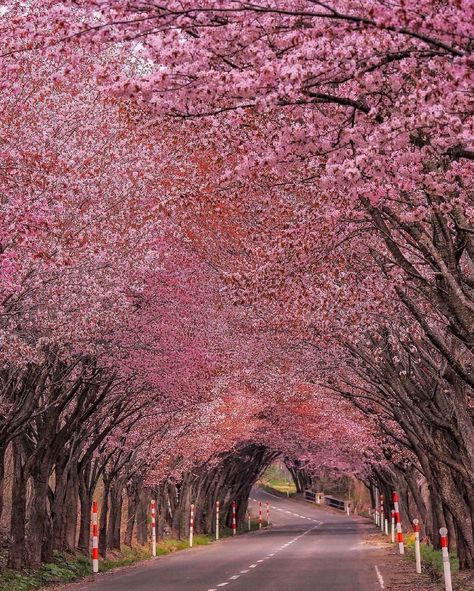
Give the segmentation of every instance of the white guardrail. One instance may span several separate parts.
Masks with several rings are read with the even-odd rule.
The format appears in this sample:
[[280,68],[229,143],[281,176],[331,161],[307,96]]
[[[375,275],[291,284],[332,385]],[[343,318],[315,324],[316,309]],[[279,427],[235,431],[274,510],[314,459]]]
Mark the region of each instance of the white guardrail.
[[304,491],[304,499],[310,502],[318,504],[324,504],[330,507],[349,513],[350,509],[351,502],[346,500],[339,499],[321,492],[316,492],[308,489]]

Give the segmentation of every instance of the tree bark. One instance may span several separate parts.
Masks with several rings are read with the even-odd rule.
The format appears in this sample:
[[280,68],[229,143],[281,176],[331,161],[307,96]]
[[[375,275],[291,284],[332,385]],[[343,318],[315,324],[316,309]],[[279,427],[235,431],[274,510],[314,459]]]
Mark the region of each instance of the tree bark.
[[6,446],[0,444],[0,523],[3,513],[4,504],[5,482],[5,462]]
[[108,527],[107,544],[109,549],[121,550],[121,525],[123,496],[122,497],[123,490],[123,485],[121,479],[111,484],[110,491],[110,511]]
[[127,486],[127,519],[126,530],[124,540],[124,544],[130,547],[132,546],[133,534],[137,515],[138,497],[138,486],[135,481]]
[[13,485],[12,505],[10,527],[10,536],[11,542],[9,548],[7,567],[16,570],[20,570],[25,566],[26,560],[26,516],[27,484],[28,478],[23,470],[24,461],[22,448],[18,439],[14,439],[12,444],[13,464]]
[[102,480],[104,485],[103,490],[103,494],[101,508],[99,520],[99,538],[98,542],[99,548],[99,553],[102,558],[106,558],[107,550],[107,529],[109,506],[110,481],[107,477]]
[[147,488],[141,487],[138,494],[137,521],[137,540],[139,544],[143,545],[147,544],[148,540],[148,523],[149,517],[148,513],[149,501],[149,493]]

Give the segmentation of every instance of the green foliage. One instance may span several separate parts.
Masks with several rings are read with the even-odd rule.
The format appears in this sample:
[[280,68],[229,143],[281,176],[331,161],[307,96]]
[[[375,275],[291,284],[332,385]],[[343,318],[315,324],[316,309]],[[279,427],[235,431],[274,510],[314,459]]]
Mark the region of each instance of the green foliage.
[[[91,562],[88,556],[82,555],[64,555],[56,552],[52,563],[43,564],[37,572],[24,571],[20,572],[7,570],[0,573],[0,591],[28,591],[51,585],[55,585],[59,583],[66,583],[78,580],[92,574]],[[131,565],[151,558],[150,548],[146,546],[136,546],[130,548],[125,547],[122,552],[111,553],[106,560],[100,560],[99,566],[101,573],[112,569]],[[188,540],[177,540],[172,539],[162,541],[157,544],[157,556],[164,555],[188,548],[189,544]],[[194,546],[207,545],[212,541],[212,537],[205,535],[195,535],[194,540]]]
[[151,555],[150,549],[146,546],[142,546],[138,545],[131,548],[126,547],[125,546],[121,552],[109,553],[109,558],[99,561],[99,569],[101,573],[112,569],[131,565],[141,561],[149,559]]
[[283,498],[286,497],[291,497],[296,495],[296,490],[293,486],[293,489],[281,485],[275,484],[269,485],[271,484],[266,484],[260,483],[259,485],[261,489],[272,494]]
[[56,553],[52,562],[43,564],[37,572],[32,573],[25,571],[21,572],[11,571],[5,571],[0,574],[0,591],[27,591],[54,584],[73,581],[91,574],[90,560],[84,556],[68,556]]
[[[178,540],[170,539],[164,541],[157,544],[157,555],[165,555],[177,551],[185,549],[189,547],[189,540]],[[195,535],[193,539],[193,546],[207,545],[212,542],[212,537],[208,535]]]
[[[443,567],[441,550],[436,550],[429,544],[421,542],[420,546],[420,550],[422,562],[432,569],[436,574],[443,574]],[[405,539],[405,546],[407,550],[407,555],[410,559],[415,560],[415,553],[414,548],[415,542],[415,538],[414,534],[409,534]],[[459,560],[456,552],[452,551],[449,554],[452,573],[457,573],[459,570]]]
[[272,489],[282,493],[291,495],[296,493],[296,488],[292,478],[287,471],[281,470],[278,465],[272,463],[266,470],[261,479],[264,488],[267,487],[271,491]]
[[[53,562],[42,565],[41,569],[35,572],[24,571],[20,572],[8,570],[0,573],[0,591],[31,591],[42,587],[71,582],[92,575],[90,557],[81,554],[72,556],[55,553]],[[100,560],[99,565],[101,573],[112,569],[131,565],[151,558],[150,546],[137,546],[131,548],[125,547],[121,552],[109,553],[109,557],[105,560]],[[188,539],[181,540],[170,539],[157,542],[157,556],[163,556],[189,547]],[[193,541],[194,546],[208,545],[213,542],[213,535],[195,535]],[[232,535],[232,529],[223,527],[220,532],[222,538]],[[251,530],[258,529],[258,520],[254,518],[251,521]],[[248,529],[247,522],[238,530],[239,534],[246,533]],[[262,526],[266,526],[265,520]]]

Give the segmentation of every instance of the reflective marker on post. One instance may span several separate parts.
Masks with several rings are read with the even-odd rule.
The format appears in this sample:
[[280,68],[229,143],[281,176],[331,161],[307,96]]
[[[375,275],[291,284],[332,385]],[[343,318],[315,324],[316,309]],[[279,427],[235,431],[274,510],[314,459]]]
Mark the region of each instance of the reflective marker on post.
[[398,495],[397,491],[393,491],[393,501],[395,513],[396,528],[397,534],[397,540],[400,554],[404,554],[404,546],[402,530],[401,525],[399,508]]
[[247,510],[248,527],[249,532],[251,529],[251,519],[250,510]]
[[93,500],[92,507],[92,565],[93,573],[99,573],[99,565],[98,542],[98,530],[97,507],[97,502]]
[[441,538],[442,559],[443,563],[443,568],[445,584],[445,591],[452,591],[451,571],[450,566],[448,547],[447,528],[443,527],[439,531]]
[[156,558],[156,502],[155,500],[151,500],[151,527],[152,549],[152,556]]
[[191,504],[190,509],[190,518],[189,539],[189,546],[192,547],[193,545],[194,525],[194,504]]
[[219,524],[220,516],[220,505],[219,501],[216,501],[216,522],[215,539],[218,540],[219,540],[219,528],[220,522]]
[[263,528],[262,527],[262,503],[263,502],[259,501],[259,529]]
[[395,512],[393,509],[391,512],[391,540],[393,544],[395,541]]
[[413,520],[415,536],[415,549],[416,571],[417,573],[421,573],[421,563],[420,540],[420,527],[418,518]]
[[269,502],[266,502],[266,509],[267,523],[267,527],[270,526],[270,515],[269,506]]
[[236,501],[233,501],[232,504],[232,525],[233,535],[236,535]]
[[385,533],[388,537],[389,534],[388,527],[388,520],[389,519],[385,518]]

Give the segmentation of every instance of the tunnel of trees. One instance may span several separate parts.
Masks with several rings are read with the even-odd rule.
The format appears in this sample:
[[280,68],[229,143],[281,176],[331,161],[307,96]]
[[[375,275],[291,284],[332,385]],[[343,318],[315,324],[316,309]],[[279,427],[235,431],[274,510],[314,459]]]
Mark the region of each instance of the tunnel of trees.
[[474,427],[473,423],[474,231],[474,95],[474,5],[467,0],[406,0],[398,5],[376,0],[314,2],[307,0],[143,3],[137,0],[45,0],[22,3],[5,0],[1,6],[0,181],[0,517],[10,568],[37,567],[57,550],[88,550],[91,505],[100,488],[100,552],[147,540],[149,500],[158,499],[160,535],[185,536],[190,503],[195,503],[197,532],[211,532],[216,499],[228,522],[231,500],[238,500],[238,521],[244,519],[250,487],[277,456],[285,460],[299,491],[315,483],[322,472],[353,477],[389,496],[398,489],[405,528],[418,516],[425,537],[439,547],[438,527],[446,526],[463,569],[474,567]]

